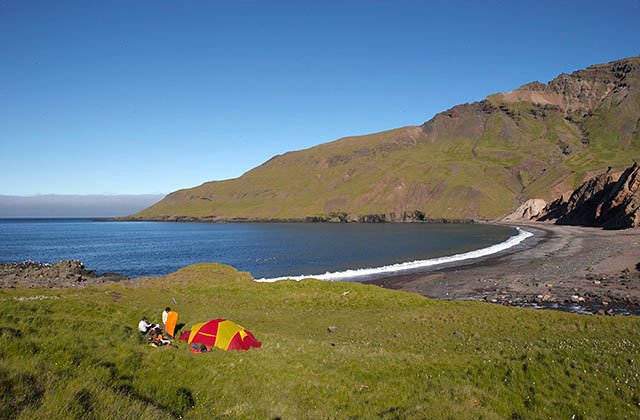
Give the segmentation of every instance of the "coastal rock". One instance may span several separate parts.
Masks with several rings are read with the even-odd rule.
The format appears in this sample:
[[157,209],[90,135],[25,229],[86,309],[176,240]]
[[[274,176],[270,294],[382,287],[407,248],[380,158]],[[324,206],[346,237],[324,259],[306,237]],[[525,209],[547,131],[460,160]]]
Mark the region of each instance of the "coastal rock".
[[82,262],[75,260],[64,260],[52,264],[29,261],[18,263],[12,263],[0,264],[0,288],[9,287],[45,287],[49,288],[56,287],[84,287],[88,285],[123,280],[128,278],[121,275],[110,273],[99,275],[94,270],[87,270],[84,266]]
[[528,200],[520,206],[513,212],[503,219],[509,221],[514,221],[523,220],[527,221],[535,219],[540,216],[541,212],[544,210],[547,205],[546,201],[542,199],[537,198],[535,199],[530,199]]
[[596,226],[608,229],[620,229],[631,228],[640,226],[640,166],[636,163],[619,174],[612,173],[610,169],[606,172],[588,180],[570,194],[568,200],[565,195],[550,203],[542,212],[539,221],[555,220],[556,224],[571,225]]

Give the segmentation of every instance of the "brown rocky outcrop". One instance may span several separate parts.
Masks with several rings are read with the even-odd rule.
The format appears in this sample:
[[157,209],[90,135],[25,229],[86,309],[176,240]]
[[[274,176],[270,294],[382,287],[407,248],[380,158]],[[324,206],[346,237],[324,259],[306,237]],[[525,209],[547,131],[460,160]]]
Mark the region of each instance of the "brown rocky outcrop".
[[499,95],[507,102],[514,102],[527,101],[540,105],[550,105],[557,106],[567,114],[578,114],[587,115],[597,107],[610,93],[625,92],[629,87],[627,78],[628,74],[637,69],[637,62],[630,60],[621,60],[616,62],[591,66],[586,69],[576,71],[570,74],[561,74],[547,84],[536,82],[529,83],[511,92]]
[[611,170],[586,181],[570,195],[568,199],[564,196],[550,203],[543,211],[543,215],[537,220],[544,221],[554,220],[556,224],[571,225],[596,226],[608,229],[622,229],[640,226],[640,166],[635,163],[622,173],[614,174]]

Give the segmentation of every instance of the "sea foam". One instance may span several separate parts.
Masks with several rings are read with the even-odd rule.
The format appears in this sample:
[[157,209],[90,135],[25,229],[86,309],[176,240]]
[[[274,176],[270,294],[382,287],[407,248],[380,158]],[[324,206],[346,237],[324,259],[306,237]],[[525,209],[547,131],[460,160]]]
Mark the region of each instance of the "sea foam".
[[337,272],[327,272],[323,274],[291,276],[255,279],[258,282],[273,282],[281,280],[295,280],[297,281],[308,278],[312,278],[331,281],[378,276],[382,274],[395,273],[405,271],[417,270],[423,268],[487,256],[510,248],[519,244],[527,238],[533,236],[532,233],[517,227],[518,233],[501,243],[484,248],[464,253],[424,260],[419,260],[394,264],[380,267],[348,270]]

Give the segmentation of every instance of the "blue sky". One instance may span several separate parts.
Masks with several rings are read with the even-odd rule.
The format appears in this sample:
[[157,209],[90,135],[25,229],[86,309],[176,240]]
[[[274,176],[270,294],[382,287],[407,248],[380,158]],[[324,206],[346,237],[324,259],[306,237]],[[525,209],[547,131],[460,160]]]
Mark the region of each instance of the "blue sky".
[[508,91],[533,80],[546,82],[558,74],[617,59],[640,54],[640,1],[620,1],[609,7],[601,2],[525,1],[484,2],[368,1],[54,1],[0,0],[0,195],[166,193],[212,180],[236,177],[276,154],[308,147],[342,137],[419,124],[455,104],[478,100],[497,91]]

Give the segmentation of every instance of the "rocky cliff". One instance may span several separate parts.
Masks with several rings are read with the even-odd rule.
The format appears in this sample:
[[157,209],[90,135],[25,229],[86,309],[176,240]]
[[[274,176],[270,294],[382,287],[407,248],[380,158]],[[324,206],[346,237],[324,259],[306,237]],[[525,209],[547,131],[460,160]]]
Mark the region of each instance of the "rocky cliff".
[[450,218],[495,219],[511,212],[527,199],[538,198],[550,201],[567,190],[573,190],[593,175],[610,166],[618,170],[627,166],[632,158],[640,160],[640,56],[560,75],[548,83],[532,82],[511,92],[492,95],[481,101],[457,106],[438,114],[422,125],[401,128],[364,136],[349,137],[304,150],[286,153],[275,157],[235,179],[211,182],[169,194],[162,201],[129,218],[148,220],[326,220],[337,214],[347,214],[349,220],[379,220],[382,214],[386,221],[404,220],[404,215],[424,214],[427,219]]
[[610,229],[620,229],[636,227],[640,227],[640,169],[637,163],[634,164],[621,173],[614,173],[610,170],[593,178],[588,180],[567,197],[566,195],[550,203],[542,212],[541,221],[553,220],[558,224],[593,226],[598,226]]

